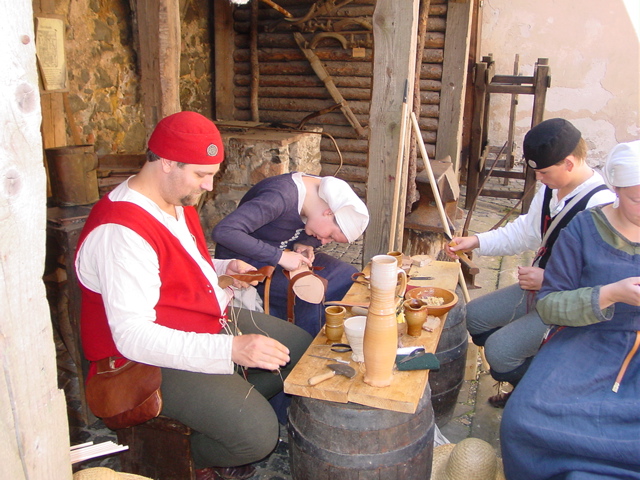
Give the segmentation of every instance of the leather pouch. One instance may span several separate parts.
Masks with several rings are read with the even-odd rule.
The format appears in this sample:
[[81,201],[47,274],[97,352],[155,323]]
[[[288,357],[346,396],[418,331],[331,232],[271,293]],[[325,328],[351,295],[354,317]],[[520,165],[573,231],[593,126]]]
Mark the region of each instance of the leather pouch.
[[107,427],[113,430],[129,427],[143,423],[159,415],[162,408],[162,398],[160,390],[162,378],[160,367],[135,362],[118,357],[108,357],[97,362],[97,373],[86,383],[86,395],[88,406],[97,417],[101,418]]

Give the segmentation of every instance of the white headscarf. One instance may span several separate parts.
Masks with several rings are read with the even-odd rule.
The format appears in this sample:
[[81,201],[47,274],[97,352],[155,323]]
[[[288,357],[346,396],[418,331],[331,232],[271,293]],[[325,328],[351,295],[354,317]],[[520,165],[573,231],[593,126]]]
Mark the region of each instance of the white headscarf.
[[619,144],[613,148],[608,157],[604,167],[604,177],[608,186],[613,190],[613,187],[626,187],[640,185],[640,140]]
[[334,214],[336,221],[342,232],[350,243],[354,242],[363,233],[367,226],[369,221],[369,215],[367,207],[363,202],[345,181],[331,176],[322,177],[318,190],[319,197],[326,202]]

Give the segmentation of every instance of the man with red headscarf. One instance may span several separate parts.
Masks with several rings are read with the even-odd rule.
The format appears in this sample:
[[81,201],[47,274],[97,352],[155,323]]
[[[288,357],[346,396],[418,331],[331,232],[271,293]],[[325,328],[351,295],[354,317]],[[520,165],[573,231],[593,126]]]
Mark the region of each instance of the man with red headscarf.
[[[79,240],[76,267],[82,291],[82,339],[84,352],[91,365],[89,377],[95,374],[97,362],[106,358],[125,359],[162,367],[162,413],[192,427],[192,452],[199,479],[248,478],[255,469],[247,464],[260,460],[273,451],[279,436],[278,416],[284,421],[283,380],[301,356],[312,339],[307,333],[295,326],[263,314],[229,308],[233,290],[218,287],[218,275],[245,273],[255,268],[240,260],[211,260],[195,207],[202,192],[212,190],[214,177],[224,156],[221,137],[213,122],[194,112],[179,112],[160,121],[149,138],[147,160],[139,173],[121,184],[94,206]],[[267,398],[280,407],[277,415]]]

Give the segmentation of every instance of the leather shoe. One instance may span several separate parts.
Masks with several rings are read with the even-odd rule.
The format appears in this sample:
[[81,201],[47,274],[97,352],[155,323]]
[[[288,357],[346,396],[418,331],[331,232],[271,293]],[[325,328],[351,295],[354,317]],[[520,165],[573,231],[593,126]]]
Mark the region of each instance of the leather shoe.
[[501,392],[497,394],[488,398],[488,403],[492,406],[496,408],[504,408],[508,400],[512,393],[513,392]]
[[244,480],[249,478],[255,474],[256,469],[251,465],[243,465],[245,466],[231,467],[212,467],[196,470],[196,480]]

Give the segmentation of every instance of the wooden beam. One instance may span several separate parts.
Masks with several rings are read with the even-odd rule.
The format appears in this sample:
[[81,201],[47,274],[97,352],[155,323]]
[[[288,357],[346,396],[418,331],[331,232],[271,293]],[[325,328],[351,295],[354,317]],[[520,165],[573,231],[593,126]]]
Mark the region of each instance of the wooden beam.
[[250,93],[251,113],[252,121],[259,122],[259,108],[258,103],[259,81],[260,75],[259,71],[258,50],[258,33],[259,11],[259,4],[257,0],[253,0],[251,7],[250,47],[251,71],[251,89]]
[[[416,72],[414,76],[414,92],[411,111],[415,112],[419,117],[421,106],[421,98],[422,94],[420,85],[421,81],[420,74],[425,53],[425,47],[427,35],[427,30],[431,0],[421,0],[419,10],[417,42],[416,61]],[[409,151],[406,163],[407,165],[406,186],[405,213],[407,214],[411,212],[413,204],[420,199],[416,183],[417,167],[417,144],[413,136],[415,134],[410,127],[408,130],[409,139],[407,143]],[[401,244],[398,248],[402,248]]]
[[179,98],[179,73],[181,42],[179,0],[136,0],[135,4],[139,47],[138,51],[141,75],[141,83],[143,110],[145,117],[145,125],[148,135],[152,131],[158,121],[167,116],[181,110]]
[[[378,0],[373,16],[373,31],[375,47],[373,70],[373,83],[370,114],[370,126],[368,160],[367,203],[371,216],[370,222],[365,234],[363,260],[365,264],[375,255],[386,252],[389,244],[391,225],[394,183],[403,179],[396,178],[397,162],[399,149],[404,147],[401,141],[401,133],[404,86],[408,79],[407,99],[413,98],[419,4],[420,0]],[[406,190],[401,188],[398,204],[404,212]],[[398,233],[401,241],[403,228],[397,228]],[[404,214],[398,217],[403,222]]]
[[443,79],[440,95],[440,104],[435,158],[438,159],[450,156],[452,160],[454,171],[458,172],[460,168],[460,162],[463,126],[464,103],[466,92],[468,65],[473,8],[474,0],[448,2],[447,23],[445,39],[442,79]]
[[233,22],[232,5],[227,1],[213,1],[214,17],[215,68],[214,66],[215,78],[215,118],[218,120],[235,120],[234,96],[233,92],[234,86],[234,57],[233,59],[235,33],[233,27]]
[[2,159],[0,209],[2,220],[0,224],[0,301],[2,316],[0,324],[0,366],[3,378],[0,384],[0,424],[2,428],[0,439],[0,471],[5,479],[71,479],[72,473],[69,457],[69,430],[64,392],[58,388],[56,356],[50,312],[42,278],[45,261],[46,181],[43,165],[40,99],[38,82],[32,0],[0,0],[0,41],[2,45],[4,70],[0,78],[0,155]]

